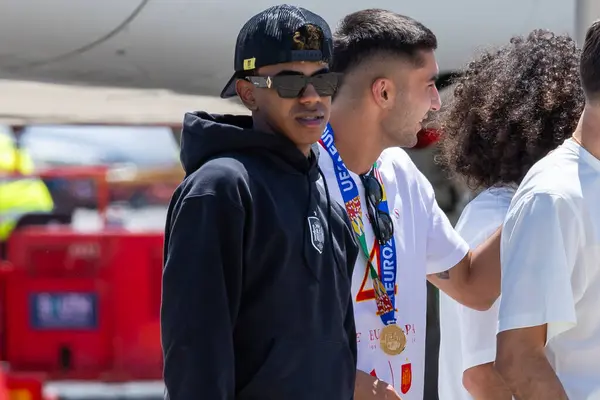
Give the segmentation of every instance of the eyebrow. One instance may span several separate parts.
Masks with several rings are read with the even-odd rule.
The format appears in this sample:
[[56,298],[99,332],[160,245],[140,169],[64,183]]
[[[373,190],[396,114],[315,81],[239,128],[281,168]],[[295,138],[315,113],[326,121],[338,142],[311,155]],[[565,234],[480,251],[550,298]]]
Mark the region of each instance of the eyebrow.
[[[274,75],[276,76],[289,75],[299,75],[304,76],[306,75],[298,71],[287,70],[283,70],[276,74]],[[322,69],[317,71],[311,75],[309,76],[313,76],[318,74],[330,72],[328,68],[324,68]]]
[[439,74],[437,74],[433,75],[430,79],[430,81],[437,81],[439,78]]

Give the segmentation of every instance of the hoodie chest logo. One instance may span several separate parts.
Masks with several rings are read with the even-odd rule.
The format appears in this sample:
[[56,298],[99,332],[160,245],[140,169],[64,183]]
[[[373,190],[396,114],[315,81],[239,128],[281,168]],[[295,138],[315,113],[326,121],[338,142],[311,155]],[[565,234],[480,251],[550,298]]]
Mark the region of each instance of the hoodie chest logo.
[[324,247],[324,230],[321,222],[319,218],[315,216],[310,216],[307,218],[310,231],[311,241],[313,247],[321,254],[322,254]]

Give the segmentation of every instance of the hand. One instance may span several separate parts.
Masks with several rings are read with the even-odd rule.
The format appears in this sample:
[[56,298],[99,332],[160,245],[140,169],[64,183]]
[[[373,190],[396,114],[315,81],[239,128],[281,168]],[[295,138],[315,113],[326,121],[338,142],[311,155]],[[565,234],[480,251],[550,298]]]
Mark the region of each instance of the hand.
[[391,385],[381,380],[362,371],[357,370],[355,389],[355,400],[403,400]]

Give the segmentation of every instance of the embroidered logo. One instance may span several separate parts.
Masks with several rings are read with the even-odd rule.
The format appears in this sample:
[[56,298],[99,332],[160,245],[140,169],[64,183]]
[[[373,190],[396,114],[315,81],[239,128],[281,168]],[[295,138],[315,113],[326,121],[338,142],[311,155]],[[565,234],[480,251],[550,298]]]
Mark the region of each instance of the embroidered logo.
[[318,217],[314,216],[310,216],[308,219],[309,228],[310,230],[311,242],[314,248],[320,253],[322,253],[324,248],[324,230],[321,222]]

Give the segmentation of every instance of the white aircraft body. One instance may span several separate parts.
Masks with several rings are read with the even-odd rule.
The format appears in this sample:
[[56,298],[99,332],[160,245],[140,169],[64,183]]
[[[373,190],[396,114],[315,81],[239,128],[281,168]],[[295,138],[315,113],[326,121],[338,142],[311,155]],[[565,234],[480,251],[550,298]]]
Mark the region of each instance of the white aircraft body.
[[[218,94],[232,73],[234,47],[238,31],[250,16],[276,3],[264,0],[242,1],[230,0],[2,0],[0,12],[0,79],[39,80],[53,82],[90,84],[145,88],[162,88],[187,93],[212,96]],[[404,0],[342,1],[304,0],[296,3],[323,16],[333,29],[346,14],[365,8],[384,8],[413,17],[433,30],[439,41],[438,57],[442,83],[449,74],[459,71],[480,48],[503,44],[513,35],[523,35],[535,28],[545,28],[560,33],[576,34],[576,2],[586,0]]]

